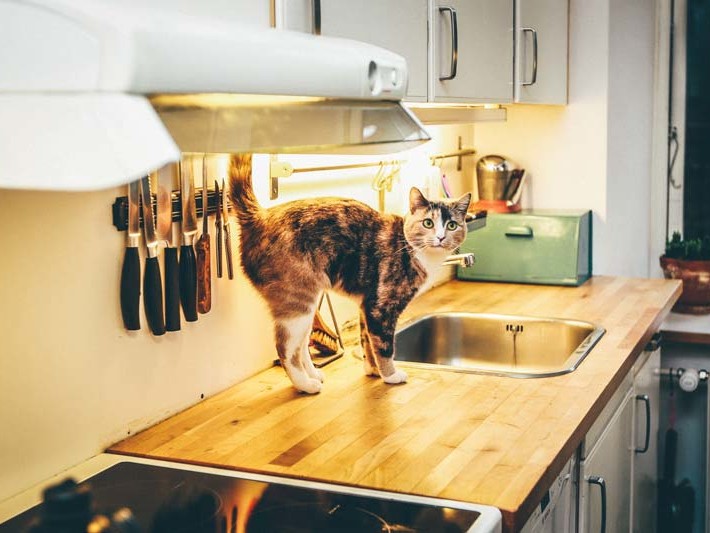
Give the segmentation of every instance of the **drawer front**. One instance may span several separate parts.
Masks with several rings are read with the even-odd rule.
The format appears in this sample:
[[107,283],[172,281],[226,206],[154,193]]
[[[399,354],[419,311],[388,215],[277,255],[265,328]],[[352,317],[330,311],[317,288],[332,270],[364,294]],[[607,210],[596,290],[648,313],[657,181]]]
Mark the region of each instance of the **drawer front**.
[[461,248],[462,253],[475,252],[477,262],[473,268],[458,268],[458,279],[570,285],[577,285],[584,282],[591,275],[590,260],[590,212],[586,211],[573,216],[522,214],[491,214],[485,227],[470,234]]

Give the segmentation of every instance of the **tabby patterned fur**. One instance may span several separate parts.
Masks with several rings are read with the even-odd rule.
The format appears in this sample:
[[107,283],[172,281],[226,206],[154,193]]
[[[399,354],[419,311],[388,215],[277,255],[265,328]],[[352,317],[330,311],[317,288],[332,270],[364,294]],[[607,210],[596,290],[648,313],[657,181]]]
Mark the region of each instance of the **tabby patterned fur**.
[[359,301],[361,341],[365,370],[368,375],[380,375],[385,383],[404,383],[408,376],[394,365],[394,331],[400,314],[446,257],[464,241],[466,234],[465,216],[471,199],[470,193],[456,200],[428,201],[416,187],[410,190],[410,209],[406,217],[380,213],[357,200],[340,198],[320,198],[293,201],[265,209],[260,206],[254,194],[251,181],[251,154],[232,155],[229,168],[231,199],[240,225],[241,263],[243,271],[267,302],[275,324],[276,349],[282,365],[296,389],[308,393],[317,393],[322,389],[323,373],[314,367],[308,348],[310,331],[320,294],[328,288],[345,293]]

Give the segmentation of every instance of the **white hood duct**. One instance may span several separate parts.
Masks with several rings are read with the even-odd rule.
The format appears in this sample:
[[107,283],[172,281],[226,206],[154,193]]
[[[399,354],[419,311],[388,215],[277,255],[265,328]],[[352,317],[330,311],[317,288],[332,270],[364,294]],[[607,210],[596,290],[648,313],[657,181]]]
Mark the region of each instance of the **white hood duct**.
[[57,190],[100,189],[129,182],[166,163],[178,160],[182,152],[330,152],[395,151],[430,139],[420,124],[399,102],[406,90],[407,74],[405,59],[388,51],[359,42],[228,23],[220,19],[186,15],[162,9],[93,0],[41,0],[0,2],[0,187]]

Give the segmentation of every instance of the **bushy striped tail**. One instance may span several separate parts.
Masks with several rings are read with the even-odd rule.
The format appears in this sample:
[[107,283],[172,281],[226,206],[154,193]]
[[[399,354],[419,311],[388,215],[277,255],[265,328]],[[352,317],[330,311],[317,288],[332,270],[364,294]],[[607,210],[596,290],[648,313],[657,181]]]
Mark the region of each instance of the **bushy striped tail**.
[[248,153],[243,153],[230,156],[229,172],[230,188],[230,195],[233,206],[240,224],[248,223],[254,220],[261,208],[255,195],[252,184],[252,154]]

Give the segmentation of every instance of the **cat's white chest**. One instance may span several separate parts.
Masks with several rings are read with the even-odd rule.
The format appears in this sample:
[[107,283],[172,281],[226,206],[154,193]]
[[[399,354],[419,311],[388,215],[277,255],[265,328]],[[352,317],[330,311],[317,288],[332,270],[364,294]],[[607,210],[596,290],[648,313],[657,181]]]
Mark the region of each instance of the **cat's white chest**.
[[418,289],[417,294],[418,295],[426,291],[436,283],[440,275],[446,267],[442,264],[448,255],[448,252],[444,251],[440,252],[431,250],[426,252],[416,252],[416,258],[426,271],[427,275],[426,279],[423,285]]

